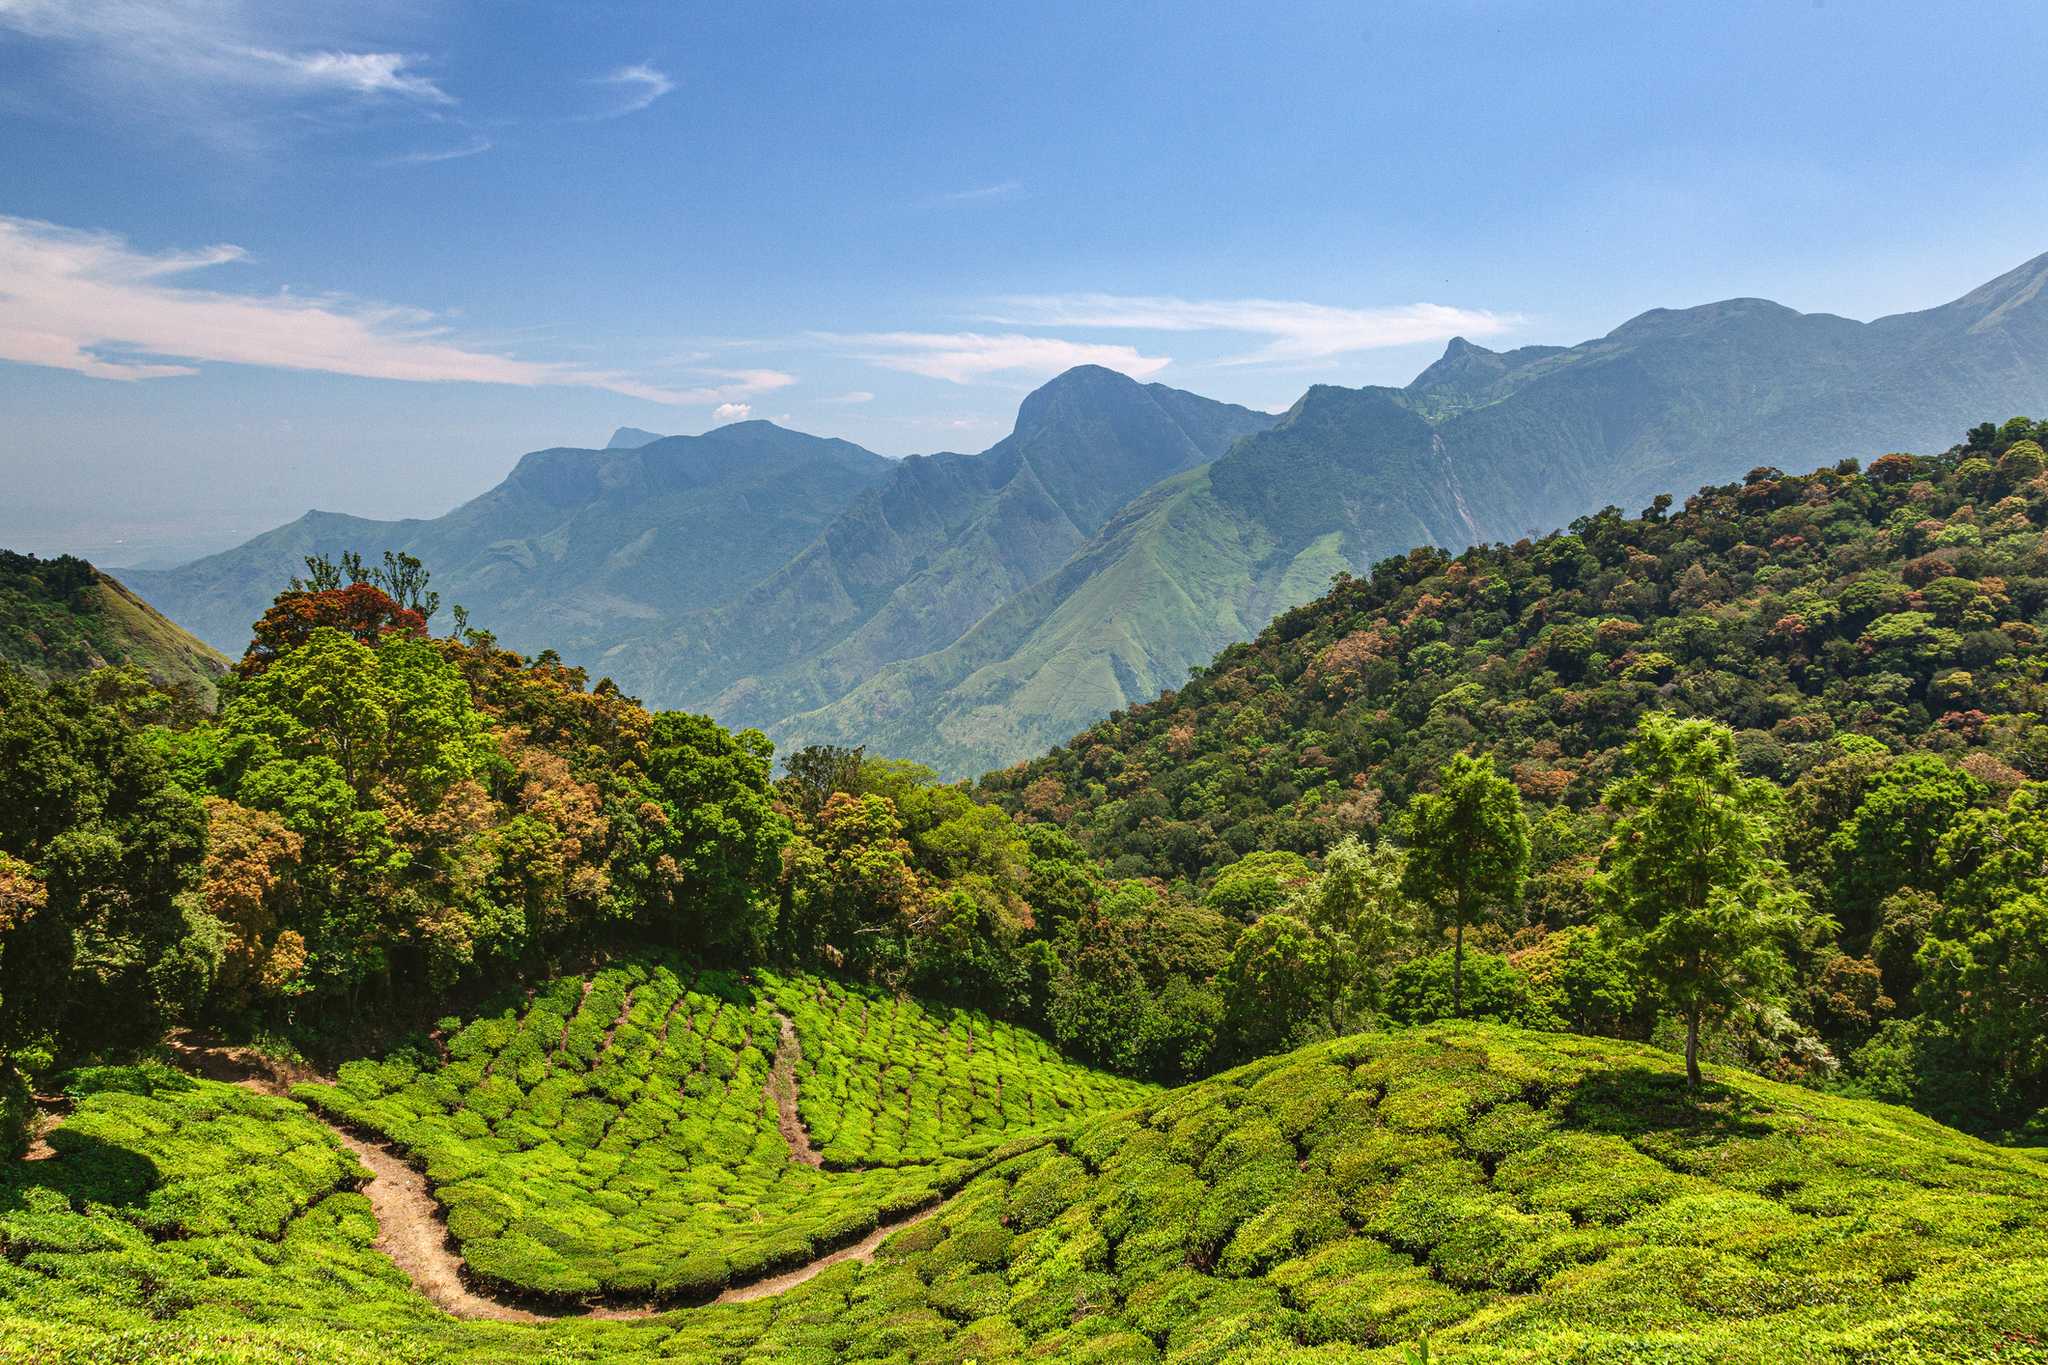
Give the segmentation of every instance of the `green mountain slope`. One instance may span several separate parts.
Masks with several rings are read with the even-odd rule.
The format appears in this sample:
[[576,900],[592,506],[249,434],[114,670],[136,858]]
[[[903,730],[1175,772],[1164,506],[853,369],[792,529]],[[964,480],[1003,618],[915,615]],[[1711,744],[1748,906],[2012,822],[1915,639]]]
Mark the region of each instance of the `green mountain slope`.
[[1045,578],[1085,544],[1120,506],[1157,481],[1217,457],[1239,437],[1271,425],[1273,417],[1087,366],[1071,370],[1025,398],[1012,435],[978,456],[946,454],[905,460],[888,482],[869,491],[793,561],[729,605],[631,643],[605,658],[603,667],[647,695],[707,709],[734,724],[774,726],[793,713],[831,702],[895,661],[946,647],[1007,598]]
[[[435,1311],[376,1247],[379,1225],[338,1140],[301,1106],[154,1068],[90,1072],[77,1081],[78,1111],[51,1138],[55,1156],[0,1172],[0,1234],[12,1254],[0,1287],[0,1354],[26,1359],[155,1357],[363,1360],[1005,1360],[1397,1363],[1427,1339],[1430,1358],[1465,1362],[1638,1361],[2038,1361],[2048,1302],[2048,1170],[2037,1156],[1982,1144],[1898,1108],[1820,1096],[1724,1069],[1695,1097],[1675,1081],[1671,1056],[1637,1045],[1469,1024],[1345,1037],[1153,1097],[1034,1143],[969,1182],[930,1218],[893,1235],[870,1266],[847,1260],[779,1294],[660,1315],[468,1322]],[[528,1244],[584,1238],[643,1201],[613,1194],[572,1228],[531,1220]],[[599,1133],[627,1113],[600,1093],[566,1108],[558,1133]],[[618,1155],[592,1148],[582,1172],[616,1170]],[[488,1200],[465,1200],[456,1217],[497,1210]]]
[[227,659],[170,621],[125,586],[81,560],[65,557],[49,561],[0,549],[0,661],[12,664],[43,684],[107,665],[134,664],[163,686],[189,686],[210,705],[216,681],[227,672]]
[[693,437],[667,437],[636,448],[596,451],[561,448],[530,453],[499,486],[437,519],[386,522],[316,511],[229,551],[168,571],[132,571],[130,577],[174,618],[222,649],[238,651],[248,642],[248,627],[309,555],[358,550],[375,559],[385,548],[412,552],[425,562],[444,601],[467,606],[474,622],[528,653],[549,647],[589,662],[633,627],[721,601],[787,561],[864,490],[892,470],[892,462],[845,442],[815,438],[754,420]]
[[1749,299],[1645,314],[1593,343],[1493,353],[1460,340],[1406,389],[1313,387],[1276,426],[1242,440],[1198,479],[1163,485],[1113,520],[1066,566],[993,612],[957,643],[883,669],[837,700],[768,726],[779,740],[870,743],[959,775],[1020,760],[1073,732],[1074,722],[1156,696],[1226,642],[1247,637],[1280,611],[1318,595],[1336,571],[1362,572],[1376,560],[1422,543],[1448,547],[1541,534],[1608,503],[1635,505],[1767,464],[1794,469],[1876,450],[1938,447],[1985,415],[2048,410],[2048,257],[2042,257],[1947,306],[1865,324]]

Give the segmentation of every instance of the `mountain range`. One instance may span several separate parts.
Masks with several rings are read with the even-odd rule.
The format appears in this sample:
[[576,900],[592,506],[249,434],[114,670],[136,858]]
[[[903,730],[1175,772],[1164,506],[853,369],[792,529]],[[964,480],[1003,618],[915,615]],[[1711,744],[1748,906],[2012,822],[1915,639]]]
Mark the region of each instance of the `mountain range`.
[[317,511],[235,549],[171,571],[128,573],[129,583],[206,640],[231,651],[304,554],[406,549],[427,561],[442,592],[513,647],[551,646],[659,706],[683,706],[767,730],[779,743],[858,743],[962,776],[1037,754],[1107,713],[1151,697],[1343,573],[1424,542],[1450,547],[1536,535],[1609,504],[1630,507],[1769,465],[1798,469],[1877,449],[1940,449],[1972,422],[2048,410],[2048,255],[1940,307],[1863,322],[1747,298],[1642,314],[1595,341],[1494,352],[1460,339],[1405,388],[1315,386],[1278,418],[1088,366],[1065,373],[1024,399],[1013,434],[984,452],[889,459],[753,421],[686,438],[621,429],[606,451],[557,449],[526,455],[501,486],[434,521],[374,522]]

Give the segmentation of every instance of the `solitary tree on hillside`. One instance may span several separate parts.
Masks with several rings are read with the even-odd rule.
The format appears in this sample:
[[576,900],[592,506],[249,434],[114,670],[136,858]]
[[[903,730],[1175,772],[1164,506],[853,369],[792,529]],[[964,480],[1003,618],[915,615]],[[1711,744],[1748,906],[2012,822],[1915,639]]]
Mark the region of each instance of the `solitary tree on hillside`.
[[1453,1014],[1462,1018],[1462,943],[1467,925],[1518,902],[1530,854],[1529,834],[1519,792],[1488,760],[1458,754],[1440,772],[1440,791],[1417,796],[1411,807],[1411,845],[1402,882],[1404,892],[1430,908],[1440,929],[1447,923],[1454,931]]
[[1332,1032],[1339,1032],[1360,1014],[1381,1008],[1385,973],[1396,945],[1407,926],[1408,914],[1401,890],[1402,860],[1393,847],[1365,844],[1354,836],[1341,841],[1326,854],[1322,871],[1304,884],[1287,903],[1285,912],[1305,922],[1328,945],[1330,965],[1328,998],[1325,1003]]
[[1646,974],[1685,1021],[1687,1084],[1699,1086],[1698,1042],[1706,1016],[1773,995],[1788,970],[1780,944],[1796,927],[1800,896],[1786,889],[1785,868],[1765,852],[1773,790],[1767,782],[1743,778],[1736,764],[1734,734],[1724,725],[1653,714],[1645,717],[1627,751],[1630,774],[1610,787],[1604,801],[1620,814],[1604,853],[1598,888]]

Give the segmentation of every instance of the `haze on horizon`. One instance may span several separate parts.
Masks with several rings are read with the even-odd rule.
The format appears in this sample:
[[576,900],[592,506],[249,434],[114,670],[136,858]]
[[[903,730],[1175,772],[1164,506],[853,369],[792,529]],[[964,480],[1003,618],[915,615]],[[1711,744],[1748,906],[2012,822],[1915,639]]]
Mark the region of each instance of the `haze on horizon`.
[[1863,318],[1941,303],[2038,253],[2048,131],[1997,100],[1945,94],[1993,53],[2040,51],[2048,15],[2022,4],[1984,6],[1969,26],[1907,5],[1747,5],[1701,14],[1606,6],[1308,6],[1248,17],[1235,6],[1060,7],[1023,17],[904,5],[877,16],[792,5],[692,15],[654,2],[582,8],[367,4],[325,17],[233,0],[0,0],[0,547],[125,564],[171,562],[231,544],[313,506],[379,517],[432,516],[494,484],[527,449],[601,444],[616,425],[687,433],[754,416],[894,454],[985,447],[1005,432],[1023,391],[1084,361],[1271,411],[1313,384],[1405,383],[1456,334],[1493,347],[1584,341],[1647,309],[1743,295]]

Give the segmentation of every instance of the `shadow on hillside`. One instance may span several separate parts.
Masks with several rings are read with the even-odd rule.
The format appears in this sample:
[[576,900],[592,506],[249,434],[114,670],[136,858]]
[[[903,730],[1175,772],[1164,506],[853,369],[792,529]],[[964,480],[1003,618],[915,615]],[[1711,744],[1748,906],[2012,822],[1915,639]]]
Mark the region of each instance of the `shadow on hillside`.
[[48,1200],[35,1197],[38,1190],[61,1195],[75,1211],[93,1203],[117,1207],[138,1203],[159,1183],[160,1175],[153,1161],[144,1155],[100,1138],[61,1128],[48,1137],[53,1153],[48,1159],[12,1162],[0,1175],[0,1214],[49,1211]]
[[1731,1139],[1761,1137],[1772,1131],[1758,1116],[1758,1108],[1750,1098],[1724,1085],[1708,1082],[1695,1090],[1687,1086],[1682,1075],[1641,1067],[1596,1073],[1581,1081],[1571,1092],[1563,1111],[1571,1127],[1633,1139],[1661,1135],[1690,1145]]

